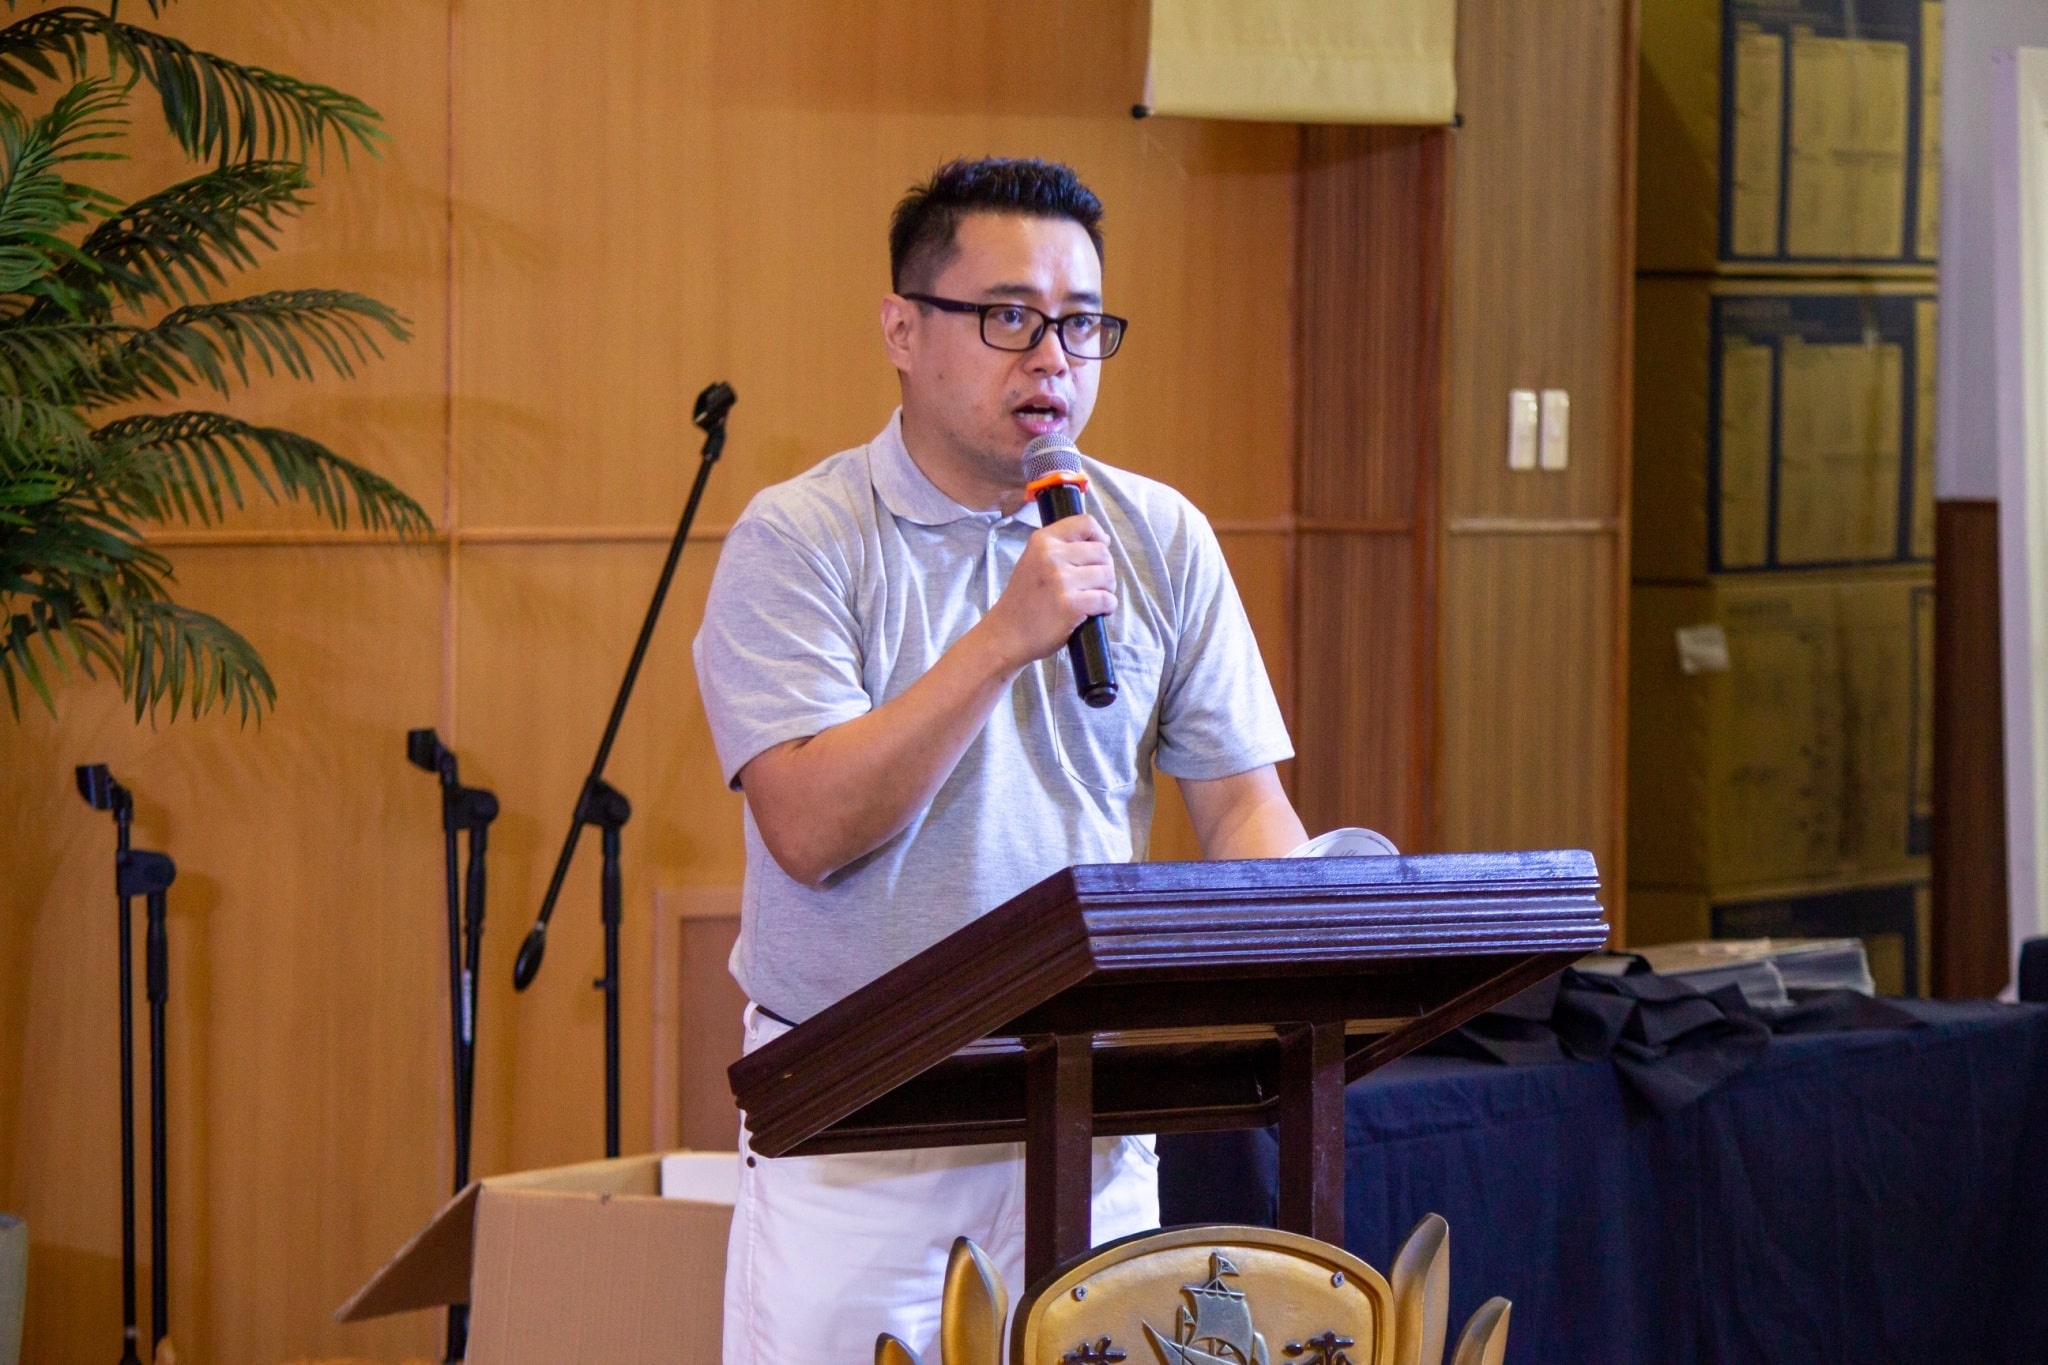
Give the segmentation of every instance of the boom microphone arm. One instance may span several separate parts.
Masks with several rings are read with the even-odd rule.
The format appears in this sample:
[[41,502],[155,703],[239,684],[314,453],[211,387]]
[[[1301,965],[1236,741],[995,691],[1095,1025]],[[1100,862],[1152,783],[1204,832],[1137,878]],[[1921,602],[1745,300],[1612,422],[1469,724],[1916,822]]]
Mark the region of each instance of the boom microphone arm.
[[727,417],[737,398],[732,386],[721,381],[706,387],[697,398],[692,420],[705,434],[699,467],[590,769],[580,789],[564,841],[539,913],[516,958],[513,977],[516,990],[524,991],[538,974],[545,951],[547,930],[584,827],[595,824],[602,831],[604,860],[602,891],[607,973],[594,984],[606,993],[607,1097],[607,1156],[619,1154],[618,1090],[618,934],[620,917],[619,830],[630,817],[630,802],[604,780],[604,771],[714,464],[723,452]]

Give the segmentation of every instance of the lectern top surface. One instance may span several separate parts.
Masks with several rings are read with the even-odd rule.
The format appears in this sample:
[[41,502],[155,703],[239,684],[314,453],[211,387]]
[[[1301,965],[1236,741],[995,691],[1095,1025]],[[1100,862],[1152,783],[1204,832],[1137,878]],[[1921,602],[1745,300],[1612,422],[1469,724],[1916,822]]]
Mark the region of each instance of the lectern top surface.
[[1022,1059],[1036,1039],[1061,1032],[1096,1036],[1097,1132],[1240,1126],[1270,1121],[1279,1032],[1297,1024],[1345,1019],[1354,1076],[1393,1058],[1606,943],[1592,855],[1564,852],[1077,866],[1053,875],[735,1064],[730,1075],[756,1150],[769,1154],[1014,1139],[1024,1125]]

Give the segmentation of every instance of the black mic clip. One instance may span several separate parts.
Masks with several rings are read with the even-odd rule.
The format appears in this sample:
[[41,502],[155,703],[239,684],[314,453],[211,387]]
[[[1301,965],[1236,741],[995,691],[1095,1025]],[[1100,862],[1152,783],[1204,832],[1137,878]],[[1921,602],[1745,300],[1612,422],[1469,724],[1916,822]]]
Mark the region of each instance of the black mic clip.
[[133,811],[132,796],[126,788],[112,778],[109,766],[105,764],[90,764],[76,766],[75,778],[80,795],[94,810],[114,812],[119,817],[124,817]]
[[439,740],[437,731],[432,728],[420,728],[407,731],[407,758],[412,766],[437,775],[442,785],[444,829],[448,832],[475,831],[488,827],[499,815],[499,804],[495,794],[486,789],[468,787],[461,785],[457,757]]
[[702,390],[696,399],[692,417],[693,423],[707,434],[701,457],[707,463],[714,462],[721,456],[726,437],[726,418],[737,400],[736,392],[728,382],[716,381]]

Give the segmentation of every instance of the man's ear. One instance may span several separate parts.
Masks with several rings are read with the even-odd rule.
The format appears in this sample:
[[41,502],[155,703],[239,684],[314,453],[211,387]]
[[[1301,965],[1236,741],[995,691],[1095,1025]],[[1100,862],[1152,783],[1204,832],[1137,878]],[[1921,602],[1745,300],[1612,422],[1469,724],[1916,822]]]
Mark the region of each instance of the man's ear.
[[880,322],[885,351],[890,362],[899,372],[908,373],[911,368],[912,340],[917,324],[915,304],[893,293],[883,297],[880,307]]

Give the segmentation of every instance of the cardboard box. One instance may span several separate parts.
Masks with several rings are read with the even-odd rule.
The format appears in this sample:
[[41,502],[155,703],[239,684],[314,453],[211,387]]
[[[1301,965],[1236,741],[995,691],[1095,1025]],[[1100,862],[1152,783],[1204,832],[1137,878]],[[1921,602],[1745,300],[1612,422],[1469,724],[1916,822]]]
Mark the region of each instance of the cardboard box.
[[1932,273],[1939,242],[1942,4],[1911,0],[1656,0],[1641,7],[1638,268],[1648,271],[1787,273]]
[[737,1156],[730,1152],[650,1155],[493,1177],[472,1184],[454,1198],[334,1315],[342,1323],[458,1302],[471,1305],[467,1365],[717,1365],[720,1360],[725,1250],[737,1180]]
[[1932,286],[1926,284],[1644,279],[1637,289],[1632,568],[1637,581],[1701,581],[1710,575],[1926,561],[1932,559],[1937,305]]
[[1750,888],[1848,877],[1906,879],[1926,876],[1931,795],[1932,579],[1928,570],[1725,578],[1697,586],[1638,586],[1632,596],[1628,852],[1632,884],[1693,889],[1717,900]]
[[1880,995],[1925,997],[1930,991],[1930,888],[1925,878],[1873,883],[1811,883],[1716,897],[1705,892],[1636,885],[1630,886],[1628,933],[1631,947],[1708,938],[1733,939],[1859,937],[1864,942],[1873,980]]

